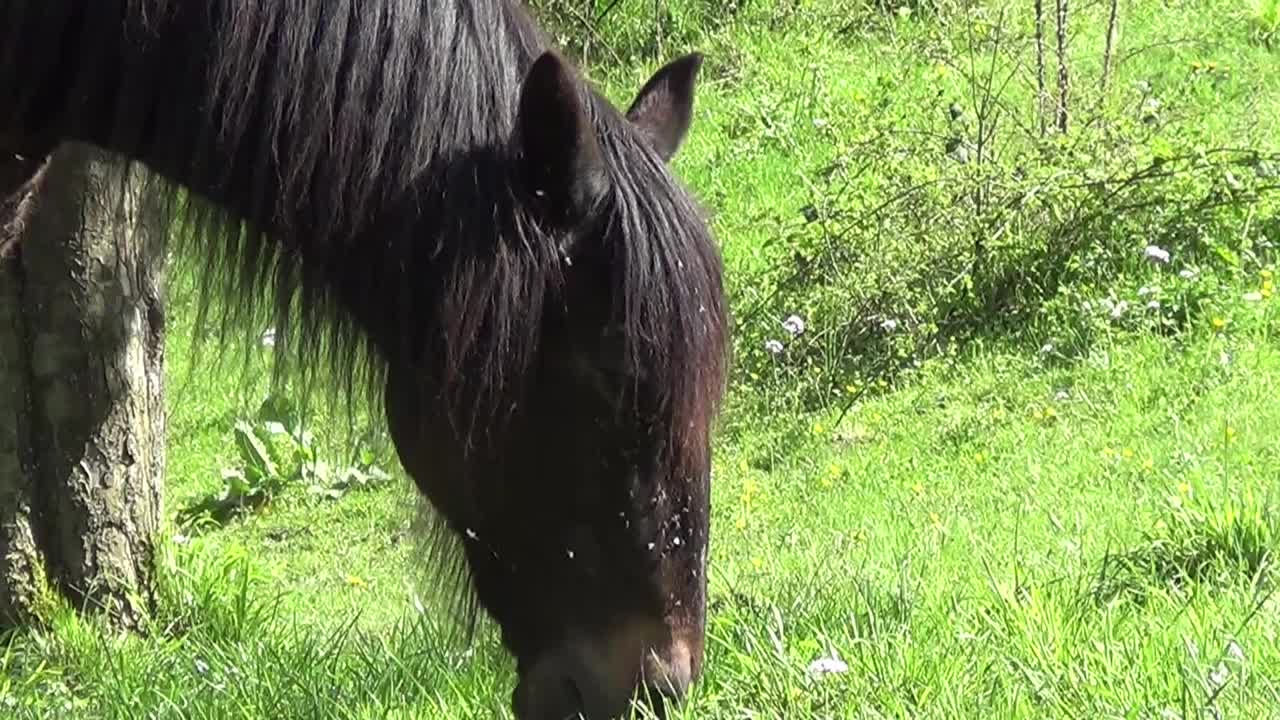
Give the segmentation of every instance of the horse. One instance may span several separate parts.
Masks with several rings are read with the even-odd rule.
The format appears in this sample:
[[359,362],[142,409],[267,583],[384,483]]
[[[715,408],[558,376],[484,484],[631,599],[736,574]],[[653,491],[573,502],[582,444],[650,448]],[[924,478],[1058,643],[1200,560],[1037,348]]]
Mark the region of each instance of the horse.
[[0,152],[41,159],[64,142],[90,143],[144,170],[178,240],[200,253],[203,314],[215,296],[223,324],[268,315],[276,325],[277,373],[292,368],[310,384],[327,367],[344,390],[378,404],[398,459],[456,547],[468,595],[495,623],[518,672],[510,704],[519,720],[618,717],[644,694],[661,711],[684,698],[704,666],[712,435],[725,389],[731,342],[722,261],[704,211],[668,166],[689,132],[702,54],[683,54],[654,72],[625,111],[616,108],[549,40],[530,12],[515,0],[7,0],[0,1]]

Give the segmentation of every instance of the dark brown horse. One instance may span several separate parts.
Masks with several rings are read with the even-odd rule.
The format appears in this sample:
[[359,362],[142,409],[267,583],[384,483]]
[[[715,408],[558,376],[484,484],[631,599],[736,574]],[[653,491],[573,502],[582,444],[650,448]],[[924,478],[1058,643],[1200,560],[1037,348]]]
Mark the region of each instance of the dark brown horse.
[[202,276],[221,292],[227,320],[252,318],[262,297],[277,324],[277,353],[306,378],[322,360],[354,389],[379,391],[401,462],[463,548],[473,596],[496,621],[519,666],[514,708],[521,719],[617,716],[639,690],[679,697],[699,674],[703,660],[711,425],[721,397],[729,345],[719,254],[695,203],[665,167],[689,129],[699,56],[682,57],[658,71],[624,114],[616,110],[555,53],[518,2],[499,0],[0,0],[0,148],[37,159],[65,140],[93,143],[148,167],[194,248],[203,252]]

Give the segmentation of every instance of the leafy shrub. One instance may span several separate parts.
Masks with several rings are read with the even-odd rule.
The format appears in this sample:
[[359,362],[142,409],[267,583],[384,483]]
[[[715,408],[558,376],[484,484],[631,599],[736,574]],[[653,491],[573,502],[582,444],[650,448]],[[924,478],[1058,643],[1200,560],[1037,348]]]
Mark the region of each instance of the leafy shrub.
[[[1270,267],[1280,235],[1280,157],[1251,135],[1245,118],[1233,147],[1212,147],[1197,108],[1232,83],[1228,69],[1197,63],[1184,75],[1111,87],[1075,76],[1065,133],[1056,128],[1054,69],[1049,66],[1044,99],[1034,87],[1010,82],[1024,67],[1036,68],[1035,48],[1005,16],[981,9],[950,16],[949,25],[921,32],[917,42],[939,60],[934,82],[884,78],[856,121],[861,135],[851,140],[832,130],[832,142],[848,148],[813,176],[810,204],[794,217],[778,219],[769,234],[774,265],[736,286],[739,381],[764,390],[772,403],[787,395],[812,408],[888,385],[929,358],[961,351],[973,341],[1014,340],[1059,358],[1079,357],[1100,335],[1116,330],[1170,334],[1203,320],[1224,285]],[[804,321],[802,334],[782,326],[792,316]]]

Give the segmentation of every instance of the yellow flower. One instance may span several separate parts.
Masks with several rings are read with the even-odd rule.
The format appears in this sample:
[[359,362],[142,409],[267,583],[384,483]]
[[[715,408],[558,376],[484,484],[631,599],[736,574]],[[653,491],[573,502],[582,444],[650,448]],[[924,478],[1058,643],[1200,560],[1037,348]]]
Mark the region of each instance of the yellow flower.
[[1143,469],[1147,471],[1152,471],[1154,468],[1154,461],[1150,458],[1146,458],[1143,462]]
[[921,483],[917,482],[912,486],[912,490],[918,495],[923,495],[925,491],[924,487]]
[[1109,459],[1113,459],[1117,455],[1116,451],[1112,448],[1108,446],[1104,446],[1102,450],[1102,454],[1104,458]]
[[1127,460],[1134,458],[1134,451],[1127,447],[1122,450],[1122,456]]
[[346,575],[346,581],[348,585],[359,588],[367,585],[366,581],[359,577],[354,575]]
[[1178,490],[1181,495],[1189,495],[1191,490],[1190,485],[1185,482],[1181,482],[1178,486]]
[[758,557],[753,557],[751,561],[753,568],[757,571],[762,570],[763,566],[763,560]]
[[1235,441],[1237,433],[1235,429],[1231,426],[1227,426],[1225,430],[1225,441],[1229,444]]
[[940,529],[943,527],[940,516],[935,512],[930,512],[930,519],[931,523],[935,528]]
[[826,430],[825,426],[821,422],[813,424],[813,433],[820,436],[824,434]]
[[974,457],[975,463],[979,465],[983,464],[985,460],[985,455],[981,452],[977,452]]
[[1221,331],[1226,327],[1227,321],[1220,317],[1214,317],[1211,322],[1213,327],[1215,331]]

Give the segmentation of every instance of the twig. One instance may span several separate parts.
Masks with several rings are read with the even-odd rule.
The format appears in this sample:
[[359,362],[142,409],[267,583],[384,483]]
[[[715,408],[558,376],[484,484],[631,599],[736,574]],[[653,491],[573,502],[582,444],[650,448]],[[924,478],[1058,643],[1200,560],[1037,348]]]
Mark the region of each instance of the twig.
[[1112,58],[1117,29],[1118,9],[1119,0],[1111,0],[1102,70],[1100,78],[1100,89],[1104,94],[1107,89],[1108,81],[1112,66]]
[[1069,119],[1069,101],[1070,81],[1068,69],[1067,50],[1067,41],[1069,14],[1068,0],[1057,0],[1057,44],[1058,66],[1058,82],[1059,98],[1057,112],[1057,125],[1060,133],[1067,134]]
[[1045,113],[1048,103],[1045,72],[1045,60],[1043,0],[1035,0],[1035,45],[1037,69],[1037,116],[1041,138],[1046,135],[1046,129]]

